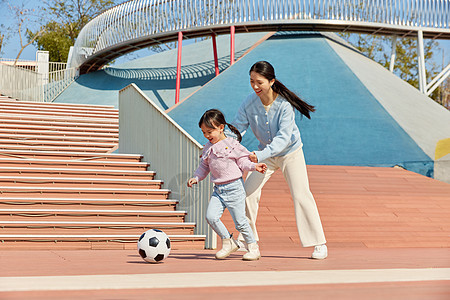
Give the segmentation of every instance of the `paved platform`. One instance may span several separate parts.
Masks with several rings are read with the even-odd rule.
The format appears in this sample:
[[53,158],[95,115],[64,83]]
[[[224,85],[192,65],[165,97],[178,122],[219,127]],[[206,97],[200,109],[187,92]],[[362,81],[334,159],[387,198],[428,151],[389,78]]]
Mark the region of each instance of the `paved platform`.
[[[296,232],[289,192],[280,173],[276,174],[264,188],[258,227],[260,231],[262,260],[251,262],[242,261],[243,252],[236,252],[227,259],[221,261],[214,259],[215,250],[176,250],[161,264],[150,264],[143,261],[135,250],[8,250],[0,252],[0,299],[156,299],[300,299],[308,297],[322,299],[450,299],[450,185],[405,170],[387,168],[308,166],[311,187],[316,198],[328,241],[329,257],[324,260],[309,259],[313,248],[302,248]],[[229,223],[228,215],[223,218]],[[231,231],[233,225],[227,224]]]
[[316,299],[351,299],[358,297],[365,299],[450,299],[450,248],[383,248],[375,249],[353,248],[331,248],[329,257],[324,260],[309,259],[311,248],[287,249],[262,249],[262,257],[260,261],[248,262],[240,260],[243,252],[236,252],[224,261],[214,260],[214,250],[174,251],[163,263],[155,264],[145,263],[134,250],[79,250],[31,251],[4,251],[0,253],[1,276],[0,281],[0,299],[75,299],[82,296],[91,299],[221,299],[229,298],[242,299],[250,297],[260,299],[271,299],[276,296],[282,299],[298,299],[304,296],[312,296]]

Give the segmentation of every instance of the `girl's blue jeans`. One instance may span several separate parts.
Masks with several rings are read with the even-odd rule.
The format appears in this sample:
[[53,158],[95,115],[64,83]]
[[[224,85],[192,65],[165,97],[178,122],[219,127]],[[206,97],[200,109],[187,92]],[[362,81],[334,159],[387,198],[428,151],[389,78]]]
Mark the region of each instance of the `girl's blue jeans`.
[[224,184],[215,185],[213,193],[206,212],[206,220],[211,227],[222,239],[226,239],[230,238],[230,233],[220,219],[222,216],[225,208],[227,208],[234,222],[236,228],[242,235],[248,244],[256,242],[245,212],[245,201],[246,195],[242,178],[240,178],[232,182]]

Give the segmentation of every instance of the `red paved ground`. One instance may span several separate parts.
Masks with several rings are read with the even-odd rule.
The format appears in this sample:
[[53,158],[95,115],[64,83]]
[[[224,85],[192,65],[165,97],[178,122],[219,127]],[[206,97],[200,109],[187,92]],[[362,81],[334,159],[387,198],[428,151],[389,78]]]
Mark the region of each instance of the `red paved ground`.
[[[334,166],[308,166],[310,186],[316,200],[329,246],[336,247],[450,247],[450,185],[403,169],[389,168]],[[261,245],[269,247],[274,243],[288,247],[300,245],[296,227],[292,201],[288,186],[279,170],[269,181],[263,190],[257,224]],[[226,211],[224,218],[229,231],[235,230],[230,216]]]
[[[9,250],[0,252],[1,276],[87,275],[92,274],[135,274],[197,272],[313,270],[449,268],[450,262],[450,185],[399,169],[377,168],[309,166],[311,188],[316,198],[329,246],[329,257],[322,261],[309,259],[312,248],[300,248],[292,211],[292,204],[287,186],[279,173],[268,183],[263,193],[258,227],[260,231],[262,259],[256,262],[245,262],[240,259],[243,252],[237,252],[225,261],[214,260],[214,250],[174,251],[164,263],[155,265],[143,262],[135,250],[89,250],[19,251]],[[256,287],[157,289],[83,291],[43,292],[0,292],[0,299],[78,299],[82,297],[90,299],[257,299],[299,299],[303,297],[324,299],[450,299],[450,281],[422,281],[418,282],[391,282],[379,283],[300,285]]]
[[111,290],[71,291],[70,293],[52,292],[38,292],[8,293],[0,294],[5,299],[11,300],[22,299],[37,299],[41,300],[52,299],[65,299],[69,300],[88,299],[164,299],[169,300],[184,299],[188,300],[207,299],[301,299],[308,297],[312,299],[369,299],[398,300],[402,299],[413,300],[448,300],[450,297],[450,292],[448,286],[448,281],[435,281],[429,282],[387,283],[363,284],[342,284],[291,286],[249,287],[228,287],[206,288],[178,289],[172,289],[169,291],[162,289],[118,290]]

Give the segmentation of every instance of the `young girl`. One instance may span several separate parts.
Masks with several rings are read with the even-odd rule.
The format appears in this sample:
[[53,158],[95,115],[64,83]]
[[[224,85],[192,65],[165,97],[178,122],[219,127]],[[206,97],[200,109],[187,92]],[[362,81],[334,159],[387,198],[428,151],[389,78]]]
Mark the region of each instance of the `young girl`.
[[[214,184],[214,191],[212,195],[207,209],[206,218],[208,223],[212,228],[222,239],[222,249],[215,254],[216,259],[223,259],[229,256],[233,252],[237,251],[239,247],[226,228],[220,219],[226,207],[228,209],[237,229],[242,235],[245,241],[248,245],[248,252],[244,254],[243,260],[258,260],[260,256],[259,248],[257,244],[245,214],[245,193],[242,176],[243,171],[256,171],[264,173],[267,166],[263,163],[252,163],[249,158],[250,152],[240,144],[241,136],[234,126],[226,123],[224,116],[219,110],[212,109],[205,112],[199,121],[199,125],[205,137],[209,142],[205,145],[202,153],[201,162],[193,177],[189,179],[187,185],[190,187],[202,180],[211,172],[211,180]],[[225,136],[224,132],[225,124],[229,127],[231,131],[237,135],[238,140]]]
[[325,259],[328,254],[325,238],[321,222],[314,198],[310,191],[300,135],[299,130],[295,122],[295,109],[308,118],[310,118],[310,113],[315,111],[314,107],[305,102],[280,82],[275,76],[275,71],[272,65],[265,61],[259,61],[250,68],[250,84],[254,91],[242,104],[233,123],[240,132],[245,132],[249,126],[260,143],[259,150],[250,155],[250,159],[254,162],[266,162],[268,171],[264,174],[251,172],[245,182],[247,213],[255,238],[259,240],[255,226],[261,193],[261,189],[274,172],[280,168],[289,186],[294,203],[297,228],[303,247],[315,246],[312,258],[317,259]]

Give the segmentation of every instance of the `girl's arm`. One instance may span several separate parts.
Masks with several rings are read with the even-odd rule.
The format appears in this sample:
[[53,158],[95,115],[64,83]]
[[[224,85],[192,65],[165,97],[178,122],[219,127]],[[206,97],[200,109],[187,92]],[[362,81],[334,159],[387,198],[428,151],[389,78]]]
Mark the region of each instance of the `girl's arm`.
[[254,171],[256,168],[256,164],[250,160],[249,156],[251,153],[245,147],[240,144],[237,144],[235,149],[235,156],[236,162],[239,168],[243,171]]
[[206,177],[210,171],[208,163],[202,158],[199,166],[195,172],[193,178],[197,178],[197,182],[201,181],[206,178]]
[[270,144],[266,145],[264,149],[260,151],[254,151],[257,157],[259,162],[260,162],[270,157],[272,157],[280,153],[289,146],[291,137],[294,129],[295,123],[295,114],[294,109],[287,101],[284,106],[280,108],[283,111],[280,113],[279,126],[278,131]]
[[248,153],[247,155],[239,157],[236,161],[239,168],[243,171],[252,171],[256,170],[256,164],[252,162],[251,161],[248,156]]
[[265,173],[265,172],[267,169],[267,165],[264,163],[255,163],[251,161],[248,154],[244,154],[246,155],[240,157],[236,160],[239,167],[242,171],[255,171],[255,170],[261,173]]

